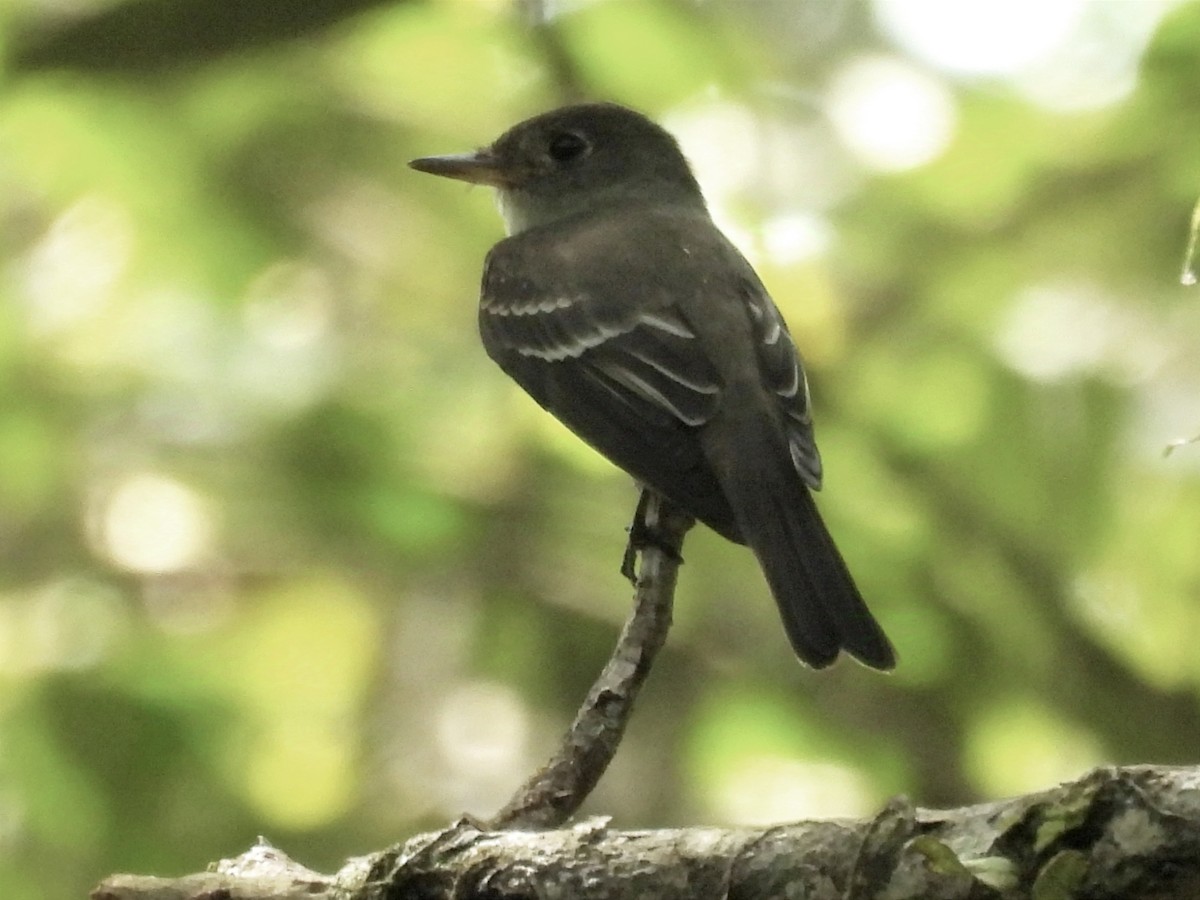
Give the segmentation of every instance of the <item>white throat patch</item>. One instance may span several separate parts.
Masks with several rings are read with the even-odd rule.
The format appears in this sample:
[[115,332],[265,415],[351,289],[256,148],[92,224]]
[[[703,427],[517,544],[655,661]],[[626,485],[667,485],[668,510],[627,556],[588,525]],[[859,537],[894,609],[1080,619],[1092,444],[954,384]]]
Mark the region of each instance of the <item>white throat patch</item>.
[[500,214],[504,222],[507,235],[511,236],[524,231],[528,226],[528,221],[519,211],[518,204],[514,203],[511,197],[505,190],[499,188],[495,189],[495,201]]

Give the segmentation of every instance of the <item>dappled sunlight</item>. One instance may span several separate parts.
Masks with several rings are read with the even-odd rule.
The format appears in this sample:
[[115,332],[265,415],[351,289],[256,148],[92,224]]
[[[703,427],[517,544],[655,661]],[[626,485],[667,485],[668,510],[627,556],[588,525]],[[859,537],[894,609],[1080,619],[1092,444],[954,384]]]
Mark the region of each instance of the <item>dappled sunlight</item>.
[[870,815],[877,802],[875,794],[860,772],[850,767],[830,762],[814,762],[771,755],[747,756],[722,772],[712,787],[708,803],[712,814],[719,821],[737,825],[767,825],[814,818],[853,817]]
[[833,240],[832,227],[827,219],[813,213],[795,212],[781,214],[768,219],[763,226],[763,244],[769,259],[776,265],[793,265],[819,258],[827,252]]
[[489,776],[496,772],[511,775],[517,774],[516,765],[522,761],[528,729],[528,714],[519,696],[509,686],[496,683],[479,682],[459,685],[445,698],[437,715],[436,731],[439,750],[450,767],[461,777]]
[[358,709],[372,683],[380,651],[381,623],[377,610],[348,578],[311,572],[303,577],[246,594],[238,628],[222,636],[213,636],[222,643],[222,652],[212,662],[211,677],[235,691],[249,710],[285,722],[292,717],[324,720],[330,727],[345,726]]
[[439,773],[436,780],[441,808],[451,815],[460,810],[468,810],[483,815],[499,808],[527,774],[531,762],[529,750],[530,714],[525,702],[511,686],[496,682],[475,681],[452,684],[435,708],[434,737]]
[[904,47],[931,64],[961,75],[1000,75],[1011,74],[1049,57],[1068,41],[1084,14],[1088,0],[973,0],[969,4],[951,0],[873,0],[874,11],[885,32]]
[[1142,381],[1156,373],[1170,351],[1167,335],[1160,335],[1152,322],[1130,305],[1112,296],[1099,285],[1081,280],[1065,280],[1028,285],[1016,297],[996,337],[997,347],[1009,364],[1026,376],[1040,381],[1053,381],[1095,373],[1104,374],[1132,382]]
[[373,608],[351,584],[333,577],[311,576],[257,591],[244,591],[236,614],[227,617],[223,628],[182,636],[195,655],[184,663],[194,685],[202,685],[213,701],[228,705],[233,713],[217,742],[225,783],[279,828],[315,828],[341,817],[354,805],[359,789],[360,740],[355,725],[368,692],[378,660],[380,623]]
[[[1185,699],[1199,690],[1200,444],[1167,445],[1200,432],[1196,291],[1178,283],[1200,179],[1200,4],[1157,0],[874,0],[868,3],[753,3],[742,0],[565,0],[544,4],[548,31],[530,29],[530,5],[498,0],[384,4],[300,35],[270,36],[276,18],[256,0],[238,6],[265,35],[204,33],[215,54],[182,41],[176,57],[142,69],[117,46],[84,58],[52,38],[70,32],[80,52],[96,39],[85,13],[143,15],[129,0],[93,4],[16,4],[6,14],[6,85],[0,112],[0,784],[0,898],[82,897],[101,874],[118,869],[192,870],[257,833],[316,849],[318,869],[464,813],[491,815],[555,745],[628,614],[631,585],[617,572],[636,487],[508,380],[480,347],[477,305],[484,254],[505,233],[489,190],[429,180],[406,167],[412,157],[480,148],[517,120],[579,94],[635,106],[677,134],[715,218],[771,291],[805,360],[825,481],[817,502],[865,597],[897,644],[901,666],[887,679],[847,662],[815,674],[794,663],[753,554],[698,526],[684,546],[676,622],[617,760],[589,808],[620,826],[765,824],[822,815],[870,815],[892,794],[956,804],[1044,786],[1102,762],[1187,762],[1200,742]],[[39,66],[26,61],[33,35],[51,41]],[[162,19],[137,18],[152,46]]]
[[335,289],[327,272],[314,264],[294,260],[275,263],[258,274],[248,288],[241,322],[249,339],[236,358],[230,389],[238,392],[241,398],[252,398],[269,409],[303,408],[319,399],[335,376],[337,364],[334,318]]
[[332,328],[334,288],[327,273],[315,265],[297,261],[276,263],[258,275],[249,287],[243,315],[245,324],[252,335],[267,347],[285,350],[305,348],[327,339]]
[[1093,767],[1111,762],[1111,758],[1096,735],[1064,718],[1056,711],[1032,699],[1009,698],[998,701],[976,713],[969,734],[965,761],[968,772],[987,796],[1006,797],[1046,788],[1078,777]]
[[134,224],[128,210],[112,199],[94,194],[80,199],[62,213],[30,252],[25,267],[23,283],[30,325],[35,334],[51,337],[88,323],[89,319],[102,313],[113,298],[116,285],[130,263],[134,236]]
[[[749,825],[792,821],[812,817],[855,816],[865,814],[880,801],[880,785],[890,774],[875,751],[885,748],[865,748],[865,753],[847,754],[834,749],[838,742],[818,724],[798,719],[790,701],[781,694],[766,694],[744,684],[715,684],[699,707],[689,744],[687,767],[693,778],[693,788],[711,820]],[[875,765],[863,765],[870,758]]]
[[852,59],[840,68],[828,90],[828,111],[840,137],[852,153],[868,167],[886,172],[897,172],[918,167],[938,157],[953,139],[957,123],[956,101],[945,83],[896,57],[871,56]]
[[1135,2],[1091,2],[1079,0],[977,0],[965,4],[949,0],[876,0],[873,4],[878,21],[895,41],[927,63],[959,77],[1005,77],[1033,102],[1051,110],[1072,112],[1111,105],[1129,96],[1135,85],[1138,65],[1156,26],[1169,11],[1183,0],[1139,0]]
[[[748,227],[737,209],[749,197],[769,211],[824,211],[848,199],[861,184],[861,178],[845,157],[832,128],[820,115],[819,98],[815,97],[799,116],[776,113],[769,105],[753,106],[723,101],[694,101],[673,109],[663,122],[677,137],[696,174],[718,224],[726,231]],[[747,246],[730,235],[744,250]]]
[[1196,552],[1195,536],[1200,529],[1200,508],[1195,487],[1191,483],[1164,482],[1141,471],[1122,486],[1116,514],[1123,526],[1094,564],[1080,571],[1070,594],[1072,609],[1106,647],[1138,670],[1148,682],[1164,690],[1183,690],[1194,683],[1200,668],[1194,636],[1200,632],[1200,605],[1196,600],[1196,585],[1200,584],[1200,556]]
[[183,570],[198,564],[211,550],[215,529],[210,508],[195,491],[175,479],[157,473],[143,472],[128,476],[105,490],[97,492],[97,504],[92,516],[96,523],[95,538],[101,550],[119,566],[145,574],[159,574]]
[[[491,0],[470,0],[466,2],[435,4],[419,9],[401,5],[372,14],[364,27],[348,29],[333,42],[323,61],[329,82],[344,93],[350,104],[376,116],[406,123],[423,120],[427,126],[468,136],[467,123],[491,122],[495,130],[506,124],[496,116],[498,101],[508,100],[523,87],[528,88],[531,75],[515,45],[516,32],[506,34],[506,10]],[[483,61],[494,77],[483,81],[461,76]]]
[[228,760],[231,768],[244,768],[246,797],[269,823],[277,828],[296,829],[315,828],[336,820],[351,810],[359,787],[356,769],[358,750],[356,739],[343,721],[311,719],[307,714],[265,722],[248,745],[236,744],[236,756]]
[[50,672],[90,669],[104,663],[121,644],[129,626],[129,614],[118,591],[99,583],[80,578],[63,578],[25,592],[0,595],[0,674],[20,678],[27,678]]

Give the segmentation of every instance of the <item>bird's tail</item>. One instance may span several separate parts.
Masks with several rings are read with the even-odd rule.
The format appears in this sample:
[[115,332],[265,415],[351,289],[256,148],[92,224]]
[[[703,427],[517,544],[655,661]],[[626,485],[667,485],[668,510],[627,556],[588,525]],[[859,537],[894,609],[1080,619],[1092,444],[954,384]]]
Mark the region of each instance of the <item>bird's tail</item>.
[[895,650],[867,607],[818,512],[810,490],[802,483],[783,447],[771,446],[760,453],[743,453],[721,480],[744,537],[756,554],[777,603],[789,641],[801,660],[817,669],[829,665],[843,649],[869,667],[885,670],[895,667]]

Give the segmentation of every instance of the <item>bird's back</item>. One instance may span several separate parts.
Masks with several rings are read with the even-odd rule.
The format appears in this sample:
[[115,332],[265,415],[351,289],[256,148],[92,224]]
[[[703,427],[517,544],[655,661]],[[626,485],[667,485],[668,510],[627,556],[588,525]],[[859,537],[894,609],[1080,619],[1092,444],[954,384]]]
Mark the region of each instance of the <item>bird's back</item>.
[[497,244],[487,258],[481,291],[480,330],[488,354],[541,405],[579,436],[640,482],[652,486],[729,539],[742,542],[737,522],[703,452],[696,431],[719,407],[723,378],[707,347],[714,324],[699,316],[689,300],[716,286],[698,275],[694,261],[724,252],[724,239],[713,226],[697,230],[694,213],[647,208],[607,216],[591,215],[520,233]]

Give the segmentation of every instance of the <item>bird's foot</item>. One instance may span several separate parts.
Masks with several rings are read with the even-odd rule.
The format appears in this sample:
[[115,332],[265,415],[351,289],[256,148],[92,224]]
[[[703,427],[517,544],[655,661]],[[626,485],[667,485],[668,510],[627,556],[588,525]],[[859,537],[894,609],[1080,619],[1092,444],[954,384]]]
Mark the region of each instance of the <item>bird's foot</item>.
[[637,557],[641,551],[651,548],[658,549],[679,565],[684,561],[681,555],[681,535],[660,526],[659,506],[660,498],[653,496],[649,490],[643,488],[631,523],[627,530],[628,538],[620,569],[621,573],[636,587],[638,583],[637,568]]

